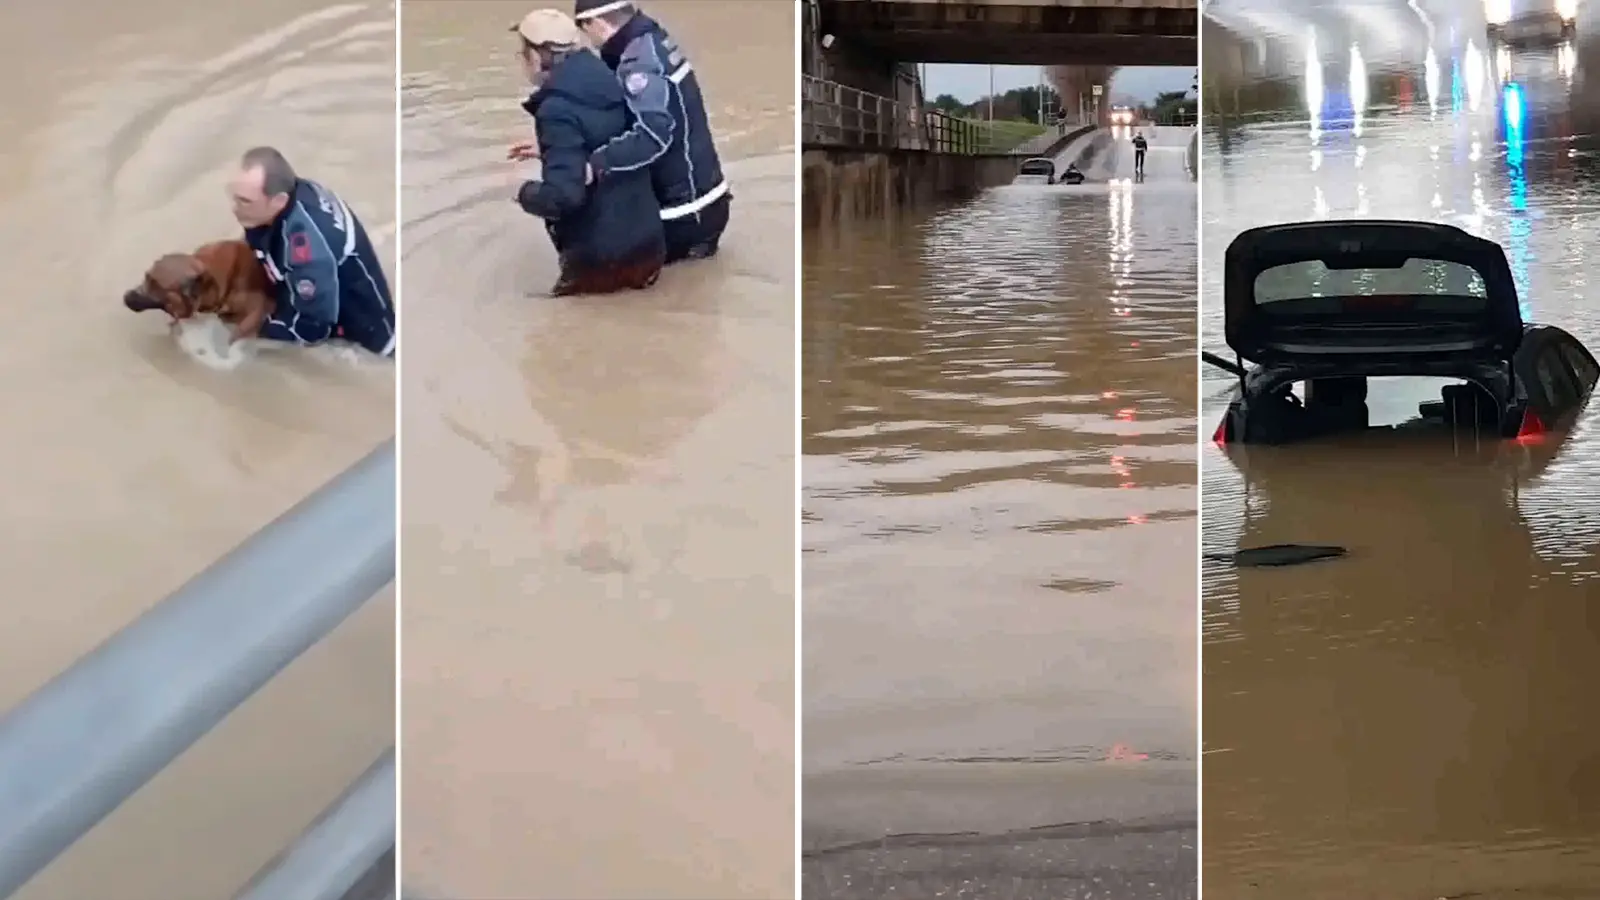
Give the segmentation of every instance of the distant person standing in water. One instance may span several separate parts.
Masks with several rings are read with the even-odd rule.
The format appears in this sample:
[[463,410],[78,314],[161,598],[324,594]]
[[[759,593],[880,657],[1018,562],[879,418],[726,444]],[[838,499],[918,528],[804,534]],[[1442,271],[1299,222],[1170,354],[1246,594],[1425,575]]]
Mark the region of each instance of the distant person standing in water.
[[589,160],[597,181],[648,167],[652,178],[667,238],[667,263],[713,256],[729,220],[732,195],[722,172],[698,80],[684,52],[658,22],[641,12],[631,0],[575,0],[575,19],[610,66],[624,90],[634,119],[628,132],[593,152]]
[[259,338],[305,345],[317,344],[337,336],[374,353],[390,357],[396,350],[396,313],[387,281],[373,246],[362,224],[342,199],[322,185],[299,177],[282,153],[268,146],[247,150],[229,187],[233,213],[276,291],[274,312],[261,327]]
[[515,199],[527,213],[543,218],[560,258],[560,273],[552,295],[599,294],[648,287],[658,279],[666,252],[659,209],[649,175],[644,169],[604,172],[591,163],[597,151],[624,138],[631,120],[621,85],[602,60],[585,45],[575,21],[559,10],[540,8],[511,28],[520,36],[520,63],[533,90],[523,107],[535,119],[536,144],[517,144],[507,155],[513,159],[541,158],[542,178],[521,183]]
[[1139,177],[1143,177],[1146,153],[1148,149],[1148,144],[1142,133],[1136,133],[1132,140],[1135,153],[1135,175]]

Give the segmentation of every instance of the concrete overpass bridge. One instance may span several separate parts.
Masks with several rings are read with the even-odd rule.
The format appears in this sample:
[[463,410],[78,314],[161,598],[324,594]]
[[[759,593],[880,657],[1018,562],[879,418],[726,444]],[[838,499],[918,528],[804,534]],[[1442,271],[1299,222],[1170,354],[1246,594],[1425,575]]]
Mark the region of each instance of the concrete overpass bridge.
[[1199,0],[818,0],[819,32],[866,54],[903,63],[954,63],[1007,65],[1188,66],[1198,65]]

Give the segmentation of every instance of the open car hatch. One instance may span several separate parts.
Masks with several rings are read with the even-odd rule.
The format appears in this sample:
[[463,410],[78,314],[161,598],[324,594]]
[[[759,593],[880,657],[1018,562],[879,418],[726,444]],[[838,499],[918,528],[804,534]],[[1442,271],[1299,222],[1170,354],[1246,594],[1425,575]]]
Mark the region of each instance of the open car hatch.
[[1474,359],[1510,360],[1524,333],[1515,285],[1502,247],[1449,225],[1408,221],[1336,220],[1266,226],[1241,233],[1226,250],[1224,279],[1226,343],[1243,359],[1262,365],[1289,364],[1338,367],[1360,356],[1363,368],[1384,360],[1404,366]]
[[1036,177],[1041,177],[1054,184],[1055,176],[1055,166],[1053,160],[1046,158],[1028,158],[1021,163],[1019,169],[1019,176]]

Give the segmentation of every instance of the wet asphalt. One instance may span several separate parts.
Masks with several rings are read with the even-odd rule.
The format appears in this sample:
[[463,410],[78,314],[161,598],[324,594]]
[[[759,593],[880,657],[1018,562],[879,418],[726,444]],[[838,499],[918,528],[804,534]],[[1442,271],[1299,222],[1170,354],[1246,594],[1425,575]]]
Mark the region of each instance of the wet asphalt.
[[1194,817],[1152,819],[1126,823],[1081,823],[988,834],[893,835],[877,841],[818,846],[802,854],[803,900],[878,900],[882,898],[961,898],[973,900],[1189,900],[1197,897],[1197,834]]

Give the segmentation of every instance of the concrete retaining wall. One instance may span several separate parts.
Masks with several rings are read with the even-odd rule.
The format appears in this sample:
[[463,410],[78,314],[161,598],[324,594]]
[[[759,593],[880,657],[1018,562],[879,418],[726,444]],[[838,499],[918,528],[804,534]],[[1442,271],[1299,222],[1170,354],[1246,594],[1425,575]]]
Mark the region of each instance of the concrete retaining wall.
[[1075,126],[1066,130],[1037,156],[1054,159],[1060,156],[1073,143],[1096,129],[1094,124]]
[[806,226],[841,220],[881,217],[897,210],[935,201],[970,197],[988,188],[1012,182],[1021,159],[1014,156],[967,156],[910,150],[866,151],[808,147],[802,153],[802,220]]

